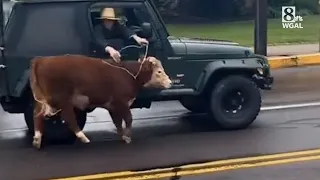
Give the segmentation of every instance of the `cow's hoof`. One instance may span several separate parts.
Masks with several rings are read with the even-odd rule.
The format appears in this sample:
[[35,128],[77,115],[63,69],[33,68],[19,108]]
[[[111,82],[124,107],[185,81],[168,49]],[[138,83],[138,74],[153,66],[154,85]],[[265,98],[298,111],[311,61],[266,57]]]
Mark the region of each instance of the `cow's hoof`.
[[85,139],[81,139],[81,142],[86,144],[90,143],[90,140],[87,138],[83,138]]
[[76,136],[80,139],[81,142],[86,144],[89,143],[90,143],[90,141],[85,134],[81,131],[77,133],[76,132]]
[[90,142],[90,140],[85,136],[81,137],[79,137],[80,141],[85,144],[91,143]]
[[122,136],[122,138],[127,144],[131,143],[132,139],[131,141],[131,137],[126,136]]
[[41,137],[34,137],[33,140],[33,146],[38,149],[40,149],[41,145]]

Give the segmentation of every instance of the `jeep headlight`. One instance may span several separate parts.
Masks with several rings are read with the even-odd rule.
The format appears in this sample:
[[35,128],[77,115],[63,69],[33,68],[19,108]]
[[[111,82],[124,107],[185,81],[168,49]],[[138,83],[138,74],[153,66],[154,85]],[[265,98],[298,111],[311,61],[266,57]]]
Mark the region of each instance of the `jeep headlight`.
[[263,66],[267,66],[268,68],[269,64],[268,59],[266,56],[255,54],[255,55],[257,59],[257,63],[258,62]]
[[261,75],[265,74],[264,73],[263,69],[261,68],[257,68],[258,73]]

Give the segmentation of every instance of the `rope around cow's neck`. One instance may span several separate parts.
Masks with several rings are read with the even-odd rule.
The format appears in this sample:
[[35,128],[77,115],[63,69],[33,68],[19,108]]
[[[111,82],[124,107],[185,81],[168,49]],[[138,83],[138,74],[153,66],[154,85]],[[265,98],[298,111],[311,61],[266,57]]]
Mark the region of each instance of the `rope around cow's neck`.
[[[105,63],[106,63],[111,66],[117,68],[121,69],[125,71],[135,79],[136,79],[138,75],[139,75],[143,64],[146,59],[148,51],[148,45],[147,43],[145,50],[146,48],[145,53],[145,54],[141,63],[138,71],[136,75],[132,74],[130,71],[125,68],[113,65],[103,60],[101,61]],[[119,50],[119,53],[122,53],[120,52],[128,48],[133,47],[142,48],[141,46],[131,45],[124,47]]]

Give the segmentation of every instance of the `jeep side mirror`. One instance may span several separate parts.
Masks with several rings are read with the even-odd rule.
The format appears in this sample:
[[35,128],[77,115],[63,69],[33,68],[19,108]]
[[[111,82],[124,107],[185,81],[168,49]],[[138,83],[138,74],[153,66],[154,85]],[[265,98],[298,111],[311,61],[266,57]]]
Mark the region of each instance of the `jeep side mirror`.
[[150,23],[145,22],[141,24],[141,27],[143,32],[143,36],[148,39],[149,38],[153,37],[152,36],[152,28]]

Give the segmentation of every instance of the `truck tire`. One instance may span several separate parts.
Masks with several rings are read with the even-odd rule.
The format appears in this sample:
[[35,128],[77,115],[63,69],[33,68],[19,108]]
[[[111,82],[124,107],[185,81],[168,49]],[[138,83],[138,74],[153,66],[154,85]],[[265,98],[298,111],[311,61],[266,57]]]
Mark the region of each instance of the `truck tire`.
[[[44,120],[44,140],[49,142],[68,143],[73,143],[77,139],[74,133],[70,130],[65,122],[60,119],[59,115],[57,115],[50,118],[51,119]],[[30,134],[34,134],[33,110],[33,101],[31,101],[27,107],[24,113],[24,117]],[[78,124],[78,125],[81,130],[84,128],[86,121],[87,117],[87,113],[83,111],[76,109],[75,110],[76,117]]]
[[246,128],[251,125],[258,115],[260,111],[261,105],[261,95],[259,89],[253,81],[246,77],[239,75],[231,75],[219,81],[213,88],[211,92],[210,103],[210,113],[214,120],[215,124],[216,124],[223,129],[230,130],[242,129]]
[[205,102],[201,100],[194,97],[190,97],[186,96],[187,97],[182,97],[180,100],[181,105],[190,111],[194,113],[206,113],[207,111],[207,106]]

